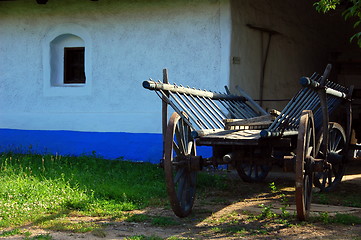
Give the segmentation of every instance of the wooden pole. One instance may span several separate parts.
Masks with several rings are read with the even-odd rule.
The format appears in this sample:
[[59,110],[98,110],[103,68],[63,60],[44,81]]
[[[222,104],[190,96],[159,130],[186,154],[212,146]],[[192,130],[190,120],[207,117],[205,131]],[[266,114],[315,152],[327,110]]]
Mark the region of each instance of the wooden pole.
[[[163,157],[164,155],[164,149],[165,137],[167,128],[168,114],[168,107],[167,100],[163,95],[162,100],[162,126],[163,144]],[[168,71],[167,69],[163,69],[163,83],[168,84]],[[167,91],[165,91],[166,96],[169,97],[169,92]]]

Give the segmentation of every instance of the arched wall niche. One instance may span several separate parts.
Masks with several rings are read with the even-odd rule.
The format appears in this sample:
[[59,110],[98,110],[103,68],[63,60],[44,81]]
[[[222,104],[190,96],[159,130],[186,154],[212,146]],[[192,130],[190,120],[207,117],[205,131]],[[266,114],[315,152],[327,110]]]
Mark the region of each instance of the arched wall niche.
[[[76,24],[64,24],[51,28],[46,34],[42,42],[43,54],[43,92],[45,96],[82,96],[91,94],[92,78],[92,43],[90,35],[86,29]],[[67,50],[77,50],[81,54],[82,62],[83,66],[82,67],[84,74],[84,81],[74,83],[65,81],[64,74],[67,68],[65,62],[65,57],[64,55]]]

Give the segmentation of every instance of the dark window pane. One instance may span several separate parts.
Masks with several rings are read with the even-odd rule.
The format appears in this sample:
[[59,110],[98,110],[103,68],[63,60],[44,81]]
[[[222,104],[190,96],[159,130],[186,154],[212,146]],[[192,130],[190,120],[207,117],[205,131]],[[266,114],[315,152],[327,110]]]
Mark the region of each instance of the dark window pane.
[[84,84],[85,82],[84,60],[84,54],[85,48],[83,47],[77,47],[75,48],[64,48],[64,84]]

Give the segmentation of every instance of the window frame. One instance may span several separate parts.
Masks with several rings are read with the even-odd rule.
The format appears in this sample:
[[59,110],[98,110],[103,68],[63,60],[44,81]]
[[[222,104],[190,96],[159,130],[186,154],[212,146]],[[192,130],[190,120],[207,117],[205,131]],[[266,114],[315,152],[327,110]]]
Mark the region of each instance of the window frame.
[[[64,47],[64,61],[63,66],[64,64],[63,73],[63,84],[66,85],[71,84],[69,85],[76,84],[86,84],[85,65],[85,47]],[[72,57],[72,56],[68,56],[73,54],[73,59],[74,58],[79,58],[79,56],[74,56],[74,54],[78,54],[82,55],[77,63],[73,62],[72,63],[70,58]],[[75,68],[79,68],[79,69],[76,74],[72,68]],[[75,79],[77,75],[81,75],[80,76],[79,80]]]

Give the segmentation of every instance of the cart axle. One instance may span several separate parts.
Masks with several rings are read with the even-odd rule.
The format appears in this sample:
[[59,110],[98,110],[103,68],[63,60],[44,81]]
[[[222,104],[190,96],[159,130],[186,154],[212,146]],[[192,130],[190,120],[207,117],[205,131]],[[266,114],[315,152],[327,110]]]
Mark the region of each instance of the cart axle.
[[[325,170],[331,169],[332,164],[326,161],[324,160],[326,159],[318,159],[311,157],[313,156],[308,156],[307,158],[306,156],[305,162],[309,163],[309,169],[313,172],[322,172]],[[284,161],[283,170],[286,172],[295,172],[296,158],[295,154],[290,156],[284,156]],[[338,154],[333,154],[334,159],[338,159],[340,158]]]

